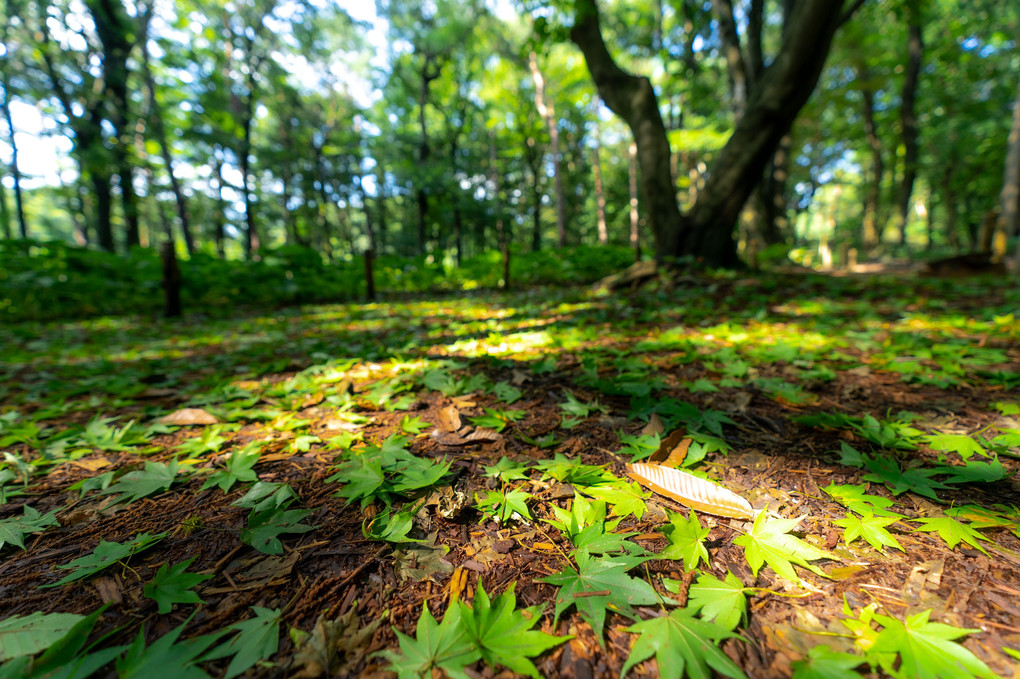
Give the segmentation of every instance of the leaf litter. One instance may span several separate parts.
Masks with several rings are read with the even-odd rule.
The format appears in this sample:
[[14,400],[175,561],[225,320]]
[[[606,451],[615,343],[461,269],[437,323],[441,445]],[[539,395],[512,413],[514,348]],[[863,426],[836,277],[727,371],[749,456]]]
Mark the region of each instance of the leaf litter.
[[[946,288],[807,276],[761,280],[757,290],[727,279],[705,279],[706,294],[680,302],[655,290],[610,299],[576,291],[375,306],[317,307],[265,316],[124,329],[96,356],[89,323],[79,325],[83,343],[53,350],[69,337],[46,324],[18,329],[37,340],[0,364],[8,388],[0,394],[0,677],[78,666],[138,677],[152,669],[233,676],[273,665],[292,677],[415,674],[429,667],[473,674],[485,665],[541,676],[658,672],[663,676],[852,676],[865,670],[914,676],[1013,676],[1020,647],[1020,491],[1016,485],[1020,354],[1015,333],[991,320],[1017,301],[995,287]],[[688,475],[712,503],[741,508],[719,518],[626,480],[633,468]],[[944,368],[934,358],[897,371],[897,342],[907,356],[922,343],[957,362]],[[175,357],[141,350],[171,331],[177,336]],[[147,393],[134,388],[158,372],[174,388]],[[187,343],[213,332],[222,338],[215,351]],[[897,294],[914,300],[909,322],[901,322]],[[529,653],[507,653],[508,644],[525,644]],[[959,361],[975,360],[963,381]]]

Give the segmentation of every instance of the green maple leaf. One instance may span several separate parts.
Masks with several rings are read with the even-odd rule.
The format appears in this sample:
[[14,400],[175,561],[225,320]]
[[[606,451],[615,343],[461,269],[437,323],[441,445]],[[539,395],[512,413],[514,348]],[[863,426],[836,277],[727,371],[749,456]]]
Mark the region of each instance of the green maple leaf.
[[975,454],[979,454],[983,456],[988,456],[987,451],[978,443],[968,435],[960,434],[938,434],[925,437],[925,439],[931,449],[939,451],[952,452],[958,453],[965,461],[970,459]]
[[858,538],[863,538],[874,548],[884,552],[885,545],[906,552],[886,527],[898,522],[899,518],[887,516],[875,516],[869,512],[862,516],[850,515],[844,518],[833,521],[834,524],[844,528],[843,542],[848,545]]
[[0,521],[0,550],[7,544],[13,544],[24,550],[25,548],[24,539],[26,535],[43,531],[47,527],[59,524],[55,518],[56,508],[45,515],[25,504],[22,517],[14,517]]
[[523,394],[521,390],[504,381],[501,381],[494,384],[490,391],[501,401],[509,405],[520,399]]
[[143,591],[144,596],[154,600],[158,605],[159,614],[165,614],[170,612],[174,603],[189,603],[198,604],[203,602],[196,592],[190,591],[192,587],[214,576],[206,574],[188,573],[184,572],[197,557],[193,557],[183,562],[169,567],[167,563],[162,564],[151,582],[145,585]]
[[699,575],[697,582],[690,587],[688,605],[691,609],[700,609],[700,617],[715,622],[726,629],[731,630],[735,628],[746,618],[747,600],[746,594],[747,590],[736,576],[728,571],[724,581],[708,574]]
[[283,554],[283,546],[277,536],[287,533],[305,533],[316,528],[299,522],[309,514],[312,510],[270,508],[259,512],[254,512],[248,517],[247,528],[241,530],[240,537],[241,541],[266,554]]
[[461,625],[468,633],[468,637],[478,649],[483,660],[491,666],[503,665],[517,673],[539,678],[539,674],[533,663],[528,659],[568,640],[572,636],[558,637],[531,629],[540,619],[544,605],[530,607],[520,611],[516,610],[515,583],[503,594],[491,600],[480,583],[470,607],[460,601]]
[[379,493],[386,485],[386,479],[381,460],[368,455],[358,455],[338,465],[338,472],[326,479],[328,483],[338,481],[345,484],[336,494],[345,498],[349,501],[360,500],[362,509],[366,508],[377,496],[389,504],[389,495],[385,493]]
[[875,458],[866,458],[865,463],[870,473],[863,476],[864,480],[884,483],[895,496],[907,491],[911,491],[934,500],[939,500],[935,491],[949,487],[929,477],[941,473],[936,469],[928,469],[917,467],[902,470],[896,460],[891,458],[882,456]]
[[577,550],[575,554],[577,568],[568,565],[563,571],[541,579],[541,581],[560,587],[555,602],[555,622],[570,606],[576,606],[578,612],[592,627],[598,640],[603,644],[603,632],[607,608],[632,619],[637,618],[633,605],[655,605],[663,602],[675,604],[672,600],[661,597],[648,582],[629,576],[626,572],[645,559],[639,557],[607,556],[595,558],[584,550]]
[[118,479],[117,482],[105,489],[101,494],[121,494],[115,499],[116,503],[124,502],[130,503],[159,491],[167,490],[174,482],[178,469],[178,463],[175,458],[169,465],[146,460],[144,469],[127,473]]
[[509,460],[505,455],[494,465],[484,467],[485,477],[498,478],[506,484],[515,480],[523,480],[528,478],[524,472],[527,470],[527,465]]
[[806,658],[793,662],[792,667],[794,671],[793,679],[860,679],[861,675],[853,670],[865,661],[864,657],[842,652],[834,651],[823,645],[819,645],[811,648]]
[[418,622],[414,639],[394,628],[398,640],[400,651],[387,650],[376,654],[392,662],[390,667],[401,679],[433,676],[433,669],[442,670],[455,679],[468,676],[463,671],[464,667],[477,661],[482,655],[470,638],[467,630],[460,624],[461,612],[460,606],[449,607],[441,623],[437,623],[424,602]]
[[215,471],[205,483],[201,486],[200,491],[217,485],[222,491],[227,492],[237,481],[246,482],[258,481],[258,477],[253,469],[259,458],[263,447],[265,443],[261,441],[253,441],[241,449],[232,451],[228,459],[226,469]]
[[895,504],[891,499],[880,496],[867,494],[867,485],[839,485],[831,483],[826,487],[822,489],[841,505],[860,515],[870,513],[875,515],[900,517],[900,515],[887,510]]
[[950,478],[945,479],[943,483],[990,483],[1004,479],[1007,474],[1000,460],[996,457],[989,462],[969,461],[964,466],[943,466],[936,468],[937,473],[950,475]]
[[680,677],[687,676],[696,679],[711,679],[713,671],[731,678],[745,678],[744,672],[718,647],[719,642],[728,638],[741,638],[723,627],[694,617],[692,609],[677,609],[667,615],[639,622],[626,628],[625,631],[640,635],[621,671],[621,676],[625,676],[634,665],[655,655],[659,677]]
[[984,677],[990,679],[997,676],[980,660],[964,647],[953,640],[982,630],[957,628],[945,624],[929,622],[930,609],[907,617],[905,621],[875,613],[874,619],[885,628],[879,632],[871,650],[876,653],[889,652],[899,653],[901,662],[899,672],[900,676],[924,679]]
[[657,451],[661,444],[661,435],[657,433],[649,435],[631,435],[624,432],[620,432],[619,436],[620,442],[626,446],[617,451],[618,456],[629,455],[632,463],[649,457]]
[[481,498],[476,494],[476,506],[483,515],[495,519],[501,525],[507,521],[514,520],[529,523],[533,521],[526,503],[533,495],[523,491],[515,490],[488,491],[485,497]]
[[696,569],[700,561],[709,562],[709,555],[704,545],[704,541],[710,532],[710,528],[703,528],[698,517],[692,509],[689,518],[685,518],[682,514],[670,512],[670,523],[664,527],[664,532],[670,544],[658,556],[664,559],[683,559],[686,571]]
[[77,558],[66,564],[55,566],[59,569],[74,571],[55,583],[41,586],[41,588],[55,587],[61,585],[88,577],[120,561],[151,547],[167,536],[165,532],[154,535],[138,534],[133,540],[123,543],[101,541],[90,555]]
[[[56,638],[48,633],[41,635],[37,626],[31,633],[34,643],[45,642],[45,651],[35,659],[28,655],[21,655],[0,665],[0,676],[11,679],[25,677],[36,679],[42,677],[70,679],[74,677],[84,678],[92,675],[122,652],[128,646],[111,646],[95,652],[89,652],[93,646],[86,648],[87,641],[99,618],[110,604],[105,604],[87,617],[75,616],[80,619],[67,629],[65,633]],[[3,625],[18,620],[18,615],[0,625],[0,661],[5,660],[4,649],[9,649],[10,639],[3,639],[12,629]],[[44,617],[46,621],[43,626],[52,629],[49,621],[58,622],[53,616],[69,616],[73,614],[52,614]],[[21,619],[21,624],[34,620],[38,622],[37,613]],[[19,622],[14,622],[15,644],[26,641],[16,639]]]
[[986,550],[976,541],[981,540],[989,541],[986,537],[969,525],[965,524],[950,516],[934,517],[911,519],[911,521],[922,523],[923,527],[913,529],[920,532],[937,532],[951,549],[962,541],[972,546],[987,555]]
[[201,657],[201,662],[233,656],[222,679],[232,679],[248,670],[258,662],[269,659],[277,653],[282,615],[281,609],[272,610],[252,605],[253,618],[233,623],[216,634],[226,634],[237,631],[237,634]]
[[807,561],[818,559],[838,559],[833,554],[813,546],[794,536],[789,534],[799,523],[801,519],[780,519],[768,520],[765,512],[761,512],[755,520],[751,531],[734,539],[734,544],[745,547],[745,556],[756,577],[762,565],[767,562],[779,576],[795,582],[800,580],[791,564],[796,564],[824,577],[828,577],[825,573]]
[[416,416],[412,417],[406,414],[400,421],[400,429],[405,433],[412,435],[417,435],[432,424]]
[[68,613],[58,613],[44,614],[39,611],[26,616],[15,615],[0,622],[0,663],[21,656],[32,655],[47,648],[54,642],[61,638],[85,616]]
[[178,627],[163,635],[150,646],[146,647],[144,630],[140,630],[134,642],[115,663],[118,679],[208,679],[209,675],[196,665],[200,655],[223,634],[224,630],[188,639],[179,643],[177,641],[185,626],[190,622],[190,618]]
[[598,499],[606,502],[612,507],[611,514],[622,517],[632,515],[639,521],[647,510],[645,499],[651,496],[638,483],[619,480],[613,483],[588,486],[582,489],[584,493]]
[[259,512],[272,508],[278,508],[286,505],[299,497],[289,484],[274,482],[264,482],[260,481],[252,485],[244,495],[231,504],[234,506]]

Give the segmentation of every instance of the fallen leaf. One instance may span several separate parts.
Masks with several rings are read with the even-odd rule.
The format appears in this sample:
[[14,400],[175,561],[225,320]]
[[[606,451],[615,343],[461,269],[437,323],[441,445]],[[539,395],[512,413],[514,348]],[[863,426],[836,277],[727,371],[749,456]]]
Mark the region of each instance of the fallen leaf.
[[636,463],[627,465],[628,475],[655,492],[675,500],[688,507],[697,511],[714,515],[749,520],[754,518],[754,512],[747,500],[725,488],[677,469],[651,464]]
[[640,435],[644,436],[648,436],[656,434],[660,434],[664,432],[665,426],[661,418],[658,413],[652,413],[648,423],[640,430]]
[[444,432],[453,433],[459,431],[462,425],[460,413],[455,405],[451,405],[441,409],[438,413],[437,423],[440,429]]
[[219,420],[215,416],[200,408],[183,408],[158,419],[158,422],[162,424],[179,426],[198,425],[207,425],[218,424]]

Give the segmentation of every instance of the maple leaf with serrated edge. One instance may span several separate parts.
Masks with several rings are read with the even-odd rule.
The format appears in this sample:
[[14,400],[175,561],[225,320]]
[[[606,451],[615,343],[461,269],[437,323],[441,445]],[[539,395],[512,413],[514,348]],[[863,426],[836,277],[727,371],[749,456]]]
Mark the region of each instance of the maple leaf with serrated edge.
[[891,499],[880,496],[867,494],[867,485],[840,485],[830,482],[829,486],[822,489],[841,505],[854,512],[862,515],[868,513],[881,516],[890,516],[901,517],[901,515],[887,510],[895,504]]
[[934,500],[939,500],[935,491],[948,488],[945,484],[934,480],[929,477],[941,473],[936,469],[927,469],[919,467],[915,467],[902,470],[897,460],[884,456],[880,456],[875,458],[865,457],[865,463],[870,473],[863,476],[863,480],[884,483],[895,496],[907,491],[911,491]]
[[124,502],[129,504],[137,500],[157,492],[169,489],[175,479],[178,469],[178,463],[175,457],[168,465],[159,462],[145,461],[143,470],[133,471],[123,475],[113,484],[104,490],[101,494],[121,494],[113,501],[117,503]]
[[911,519],[909,521],[922,523],[923,527],[913,529],[919,532],[937,532],[951,549],[962,541],[972,546],[987,555],[987,551],[976,541],[981,540],[990,540],[969,525],[965,524],[950,516],[941,517],[930,517]]
[[898,522],[900,518],[885,516],[875,516],[869,512],[861,516],[849,515],[842,519],[833,520],[834,524],[844,529],[843,541],[848,545],[858,538],[862,538],[876,549],[883,552],[885,546],[892,547],[901,551],[905,551],[895,538],[885,527]]
[[740,669],[718,646],[719,642],[728,638],[742,638],[721,626],[696,618],[691,609],[675,609],[670,614],[642,621],[625,628],[627,632],[640,635],[634,644],[630,654],[621,671],[621,678],[637,663],[655,656],[660,677],[690,677],[694,679],[711,679],[714,671],[725,676],[737,679],[746,677]]
[[675,604],[673,600],[660,596],[648,582],[628,575],[627,571],[646,559],[642,557],[603,556],[595,558],[584,550],[578,550],[574,553],[577,569],[569,565],[561,572],[545,577],[540,580],[558,587],[555,604],[554,625],[563,612],[572,606],[576,607],[579,614],[591,625],[600,644],[604,643],[603,632],[607,608],[633,620],[637,617],[632,606],[638,605]]
[[201,486],[200,491],[217,486],[226,493],[236,482],[248,482],[257,481],[258,477],[253,469],[261,454],[262,447],[266,444],[261,441],[251,443],[240,449],[232,451],[227,462],[226,469],[216,470],[205,483]]
[[983,456],[988,456],[987,451],[976,441],[969,436],[964,434],[936,434],[927,436],[926,435],[925,440],[930,448],[934,450],[946,452],[957,452],[964,461],[968,460],[975,454],[979,454]]
[[799,582],[800,578],[796,574],[792,564],[797,564],[822,577],[828,577],[821,569],[809,563],[808,560],[823,559],[839,560],[836,556],[826,551],[813,546],[794,536],[789,534],[800,522],[804,518],[767,520],[766,512],[762,511],[756,518],[751,531],[734,539],[734,543],[744,547],[746,559],[756,577],[763,563],[768,563],[778,575],[794,582]]
[[515,520],[530,523],[533,519],[525,503],[533,496],[525,491],[513,489],[500,491],[487,491],[486,496],[482,498],[475,494],[476,507],[483,515],[482,521],[487,516],[496,520],[501,524],[510,520]]
[[623,517],[631,515],[640,520],[648,509],[644,499],[650,496],[638,483],[619,480],[611,484],[602,484],[585,487],[579,490],[587,495],[606,502],[611,506],[611,515]]
[[240,537],[241,541],[253,547],[262,553],[274,555],[283,553],[283,546],[277,536],[286,533],[306,533],[316,528],[299,522],[309,514],[311,510],[272,508],[258,512],[254,512],[248,517],[247,528],[241,530]]
[[36,658],[26,655],[4,662],[0,667],[0,676],[10,678],[31,677],[35,679],[42,677],[89,677],[129,647],[117,646],[107,647],[95,652],[89,652],[99,641],[86,648],[87,641],[100,616],[105,612],[110,604],[105,604],[89,615],[79,620],[62,636],[46,644],[44,652]]
[[824,645],[818,645],[810,649],[807,657],[792,663],[793,679],[860,679],[861,675],[853,670],[864,662],[866,658],[848,653],[835,651]]
[[51,526],[59,524],[55,516],[57,509],[43,515],[37,510],[25,504],[22,517],[14,517],[0,521],[0,550],[7,544],[12,544],[24,550],[25,549],[24,538],[27,535],[40,532]]
[[991,483],[1004,479],[1007,474],[997,455],[993,460],[987,462],[969,461],[963,466],[943,466],[936,468],[937,473],[951,475],[942,483]]
[[482,654],[472,642],[467,631],[461,624],[461,606],[449,607],[441,623],[437,623],[423,601],[422,612],[417,623],[415,638],[410,637],[393,627],[401,651],[386,650],[375,654],[391,662],[390,670],[396,673],[401,678],[431,677],[434,669],[442,670],[455,679],[467,678],[462,668],[479,660]]
[[433,425],[425,420],[416,416],[405,415],[400,422],[400,430],[411,435],[416,435]]
[[190,617],[184,623],[164,635],[147,647],[145,643],[144,629],[140,629],[135,641],[115,663],[118,679],[206,679],[210,676],[196,665],[203,652],[224,634],[226,630],[219,630],[210,634],[191,638],[179,643],[177,641],[184,628],[190,621]]
[[85,616],[69,613],[53,613],[47,614],[37,611],[25,616],[16,614],[0,622],[0,663],[17,657],[34,654],[49,647],[53,643],[62,637]]
[[469,638],[478,649],[483,660],[491,666],[502,665],[517,673],[537,678],[540,676],[533,663],[528,659],[570,639],[572,635],[557,637],[531,628],[540,620],[544,604],[517,611],[514,591],[516,583],[512,583],[505,593],[491,600],[480,583],[470,607],[459,601],[462,627],[467,631]]
[[686,570],[690,571],[697,567],[700,561],[709,562],[709,555],[704,545],[704,541],[710,531],[709,527],[703,528],[698,517],[692,509],[689,518],[685,518],[682,514],[669,512],[669,524],[664,526],[663,530],[669,542],[668,546],[659,554],[659,558],[668,559],[682,559]]
[[524,472],[527,470],[527,465],[517,462],[512,461],[504,455],[495,465],[485,466],[484,471],[486,477],[497,478],[506,483],[516,480],[523,480],[528,478]]
[[636,462],[651,456],[657,451],[661,444],[661,435],[657,433],[646,435],[631,435],[621,431],[618,436],[620,441],[625,447],[617,451],[617,455],[627,455],[631,456],[630,462]]
[[929,609],[907,617],[904,621],[875,613],[874,619],[885,628],[879,632],[871,650],[877,653],[896,652],[901,660],[898,675],[919,679],[928,679],[978,677],[994,679],[997,675],[967,649],[953,640],[982,630],[976,629],[957,628],[945,624],[928,622],[932,611]]
[[269,609],[257,606],[251,606],[254,617],[231,624],[219,632],[226,634],[237,631],[237,634],[201,657],[201,662],[233,656],[222,679],[232,679],[248,670],[260,661],[269,659],[277,653],[279,641],[279,628],[282,617],[281,609]]
[[210,574],[188,573],[184,572],[197,557],[193,557],[183,562],[170,567],[167,563],[162,564],[151,582],[147,583],[143,589],[144,596],[153,600],[158,604],[158,613],[165,614],[170,612],[174,603],[186,603],[199,604],[204,602],[191,588],[204,581],[214,577]]
[[688,594],[688,607],[699,609],[700,617],[714,622],[728,630],[733,630],[746,618],[747,600],[747,590],[736,576],[728,571],[724,581],[706,573],[699,575],[696,583],[691,585]]
[[551,525],[562,531],[576,548],[583,549],[592,554],[616,553],[622,552],[629,547],[637,547],[636,543],[629,543],[625,540],[636,533],[617,533],[611,532],[619,525],[620,519],[606,523],[606,503],[600,500],[590,501],[576,493],[570,511],[554,506],[550,507],[558,520],[545,520]]
[[57,586],[88,577],[120,561],[151,547],[167,536],[165,532],[152,535],[146,533],[137,535],[133,540],[123,543],[109,542],[101,540],[94,550],[92,554],[77,558],[66,564],[56,566],[55,568],[74,571],[57,582],[39,587],[46,588]]

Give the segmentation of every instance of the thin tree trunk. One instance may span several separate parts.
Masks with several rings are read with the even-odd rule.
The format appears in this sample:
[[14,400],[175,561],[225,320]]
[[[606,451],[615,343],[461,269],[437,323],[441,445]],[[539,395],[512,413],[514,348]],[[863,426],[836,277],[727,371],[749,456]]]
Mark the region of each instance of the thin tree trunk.
[[[3,81],[0,85],[4,91],[1,108],[9,133],[7,142],[11,149],[12,155],[10,169],[13,182],[15,213],[18,221],[20,237],[26,240],[29,236],[29,231],[25,215],[18,157],[19,151],[16,141],[14,124],[9,104],[10,98],[10,89],[6,71],[7,56],[2,59],[3,68]],[[8,222],[4,225],[9,228]]]
[[[880,241],[879,223],[879,209],[884,168],[881,139],[878,134],[874,113],[874,93],[870,86],[865,85],[862,89],[862,110],[867,143],[871,153],[871,174],[865,194],[861,240],[863,249],[870,255]],[[867,83],[869,75],[864,66],[858,66],[858,81]]]
[[223,168],[223,162],[221,156],[221,152],[219,148],[213,148],[213,157],[215,176],[217,181],[216,208],[214,211],[213,228],[213,238],[218,256],[221,260],[225,258],[225,224],[226,219],[225,206],[225,200],[223,194],[224,185]]
[[490,182],[493,187],[493,207],[495,212],[497,236],[501,252],[503,267],[503,273],[500,285],[501,289],[508,290],[510,286],[510,238],[509,229],[504,219],[502,203],[500,194],[502,189],[498,164],[498,156],[496,146],[495,132],[490,129],[489,140]]
[[641,249],[639,235],[639,215],[638,180],[637,145],[633,142],[628,146],[629,172],[629,187],[630,243],[635,255],[635,261],[639,261],[641,257]]
[[[1017,97],[1014,107],[1011,127],[1007,143],[1007,154],[1004,167],[1003,184],[1000,196],[1000,217],[1003,239],[1010,235],[1020,236],[1020,87],[1018,87]],[[1016,271],[1020,274],[1020,238],[1018,238],[1016,254]]]
[[245,255],[248,260],[257,259],[260,242],[254,211],[255,207],[250,172],[250,157],[252,145],[252,136],[255,90],[254,73],[250,73],[248,80],[248,90],[245,97],[242,126],[242,137],[239,161],[242,184],[242,190],[245,209],[245,222],[246,226],[245,241]]
[[[421,136],[419,151],[420,170],[424,170],[428,165],[431,153],[426,117],[426,109],[429,99],[431,82],[437,79],[441,72],[441,67],[437,61],[435,55],[426,54],[423,59],[421,73],[421,86],[419,92],[419,124]],[[419,179],[419,186],[417,190],[418,225],[418,254],[424,256],[427,251],[429,198],[424,186],[424,181]]]
[[608,233],[606,217],[606,202],[603,183],[600,156],[600,142],[597,121],[596,124],[594,138],[594,146],[592,151],[593,159],[593,168],[596,206],[596,217],[598,242],[603,245],[608,243]]
[[919,154],[918,131],[916,112],[916,98],[924,48],[921,21],[918,8],[913,5],[908,28],[908,60],[901,97],[901,128],[904,151],[903,173],[897,203],[898,210],[897,221],[900,245],[905,245],[907,241],[907,226],[909,219],[913,186],[916,179]]
[[0,180],[0,224],[2,227],[3,237],[8,240],[13,238],[10,215],[6,192],[6,189]]
[[545,121],[549,130],[552,154],[555,196],[557,215],[557,229],[558,245],[561,249],[566,246],[566,234],[565,201],[562,180],[559,135],[559,131],[553,103],[545,96],[545,80],[537,61],[537,55],[533,50],[529,56],[529,65],[536,89],[535,99],[538,112]]
[[378,230],[373,247],[376,250],[377,254],[382,252],[386,242],[388,226],[386,202],[385,181],[385,173],[382,169],[381,165],[377,165],[376,196],[376,202],[378,214]]

